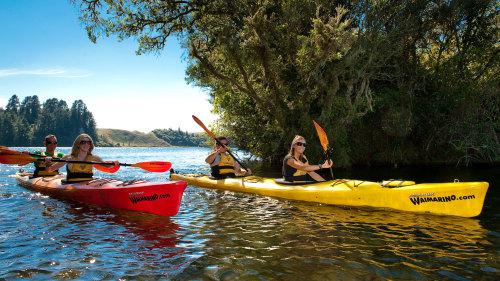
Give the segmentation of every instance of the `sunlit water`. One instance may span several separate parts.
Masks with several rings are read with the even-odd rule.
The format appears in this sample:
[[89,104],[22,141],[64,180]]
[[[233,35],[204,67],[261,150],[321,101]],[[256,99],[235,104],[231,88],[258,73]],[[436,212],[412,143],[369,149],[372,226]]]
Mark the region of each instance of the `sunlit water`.
[[[115,210],[55,199],[29,191],[17,185],[13,176],[19,167],[0,164],[0,280],[350,280],[498,280],[500,275],[500,197],[498,193],[500,168],[436,168],[363,169],[335,170],[336,177],[363,179],[375,181],[392,178],[414,179],[420,182],[461,180],[490,181],[490,186],[483,212],[479,217],[471,218],[417,214],[377,209],[330,206],[187,186],[179,213],[171,218],[128,211]],[[171,161],[173,168],[182,172],[209,172],[204,160],[210,150],[203,148],[103,148],[95,150],[103,159],[131,163],[147,161]],[[163,181],[169,177],[168,173],[150,173],[139,168],[121,167],[118,172],[109,175],[96,170],[96,176]],[[250,164],[256,175],[279,176],[279,168],[258,164]],[[26,165],[23,169],[31,170],[33,165]]]

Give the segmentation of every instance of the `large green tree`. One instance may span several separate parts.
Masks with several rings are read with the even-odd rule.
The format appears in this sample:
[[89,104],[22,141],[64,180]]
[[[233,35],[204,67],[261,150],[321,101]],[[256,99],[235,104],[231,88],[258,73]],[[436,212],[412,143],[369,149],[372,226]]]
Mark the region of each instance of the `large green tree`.
[[[264,0],[166,1],[140,0],[75,0],[79,7],[90,38],[95,42],[100,35],[137,38],[139,44],[137,53],[162,52],[168,37],[177,36],[188,54],[189,66],[187,73],[189,81],[208,90],[215,112],[221,116],[217,129],[232,136],[236,145],[266,159],[277,160],[283,156],[294,134],[303,134],[312,144],[316,136],[312,122],[313,118],[326,129],[335,151],[336,164],[341,165],[363,162],[443,161],[450,157],[455,159],[496,159],[498,155],[498,66],[499,62],[498,41],[499,4],[495,1],[481,0],[408,0],[396,1]],[[320,152],[319,144],[308,148],[309,152]]]

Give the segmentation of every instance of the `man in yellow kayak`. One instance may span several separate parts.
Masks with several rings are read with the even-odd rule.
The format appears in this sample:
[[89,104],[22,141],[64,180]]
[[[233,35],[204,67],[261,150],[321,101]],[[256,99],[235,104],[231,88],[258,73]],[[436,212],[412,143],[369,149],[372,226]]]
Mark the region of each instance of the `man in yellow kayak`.
[[315,172],[316,170],[320,170],[323,168],[328,168],[332,166],[332,161],[330,160],[325,161],[323,164],[313,165],[309,165],[308,161],[304,154],[307,144],[304,137],[296,135],[292,142],[291,148],[289,153],[285,157],[283,161],[283,168],[282,172],[285,181],[289,182],[302,181],[307,181],[307,173],[316,181],[326,181],[323,177]]
[[241,176],[246,174],[251,175],[252,173],[250,169],[242,169],[235,159],[228,153],[228,147],[227,149],[228,142],[225,137],[218,137],[215,145],[216,151],[212,153],[205,159],[206,163],[210,164],[211,170],[211,175],[215,178],[219,179],[236,177],[236,173]]
[[[64,157],[64,153],[58,152],[55,151],[57,147],[57,139],[55,135],[50,134],[45,137],[44,144],[45,148],[46,147],[45,151],[35,151],[33,154],[39,155],[45,158],[47,157],[60,158]],[[53,176],[58,174],[58,169],[50,172],[45,169],[50,166],[43,158],[39,161],[35,161],[34,164],[35,168],[33,176],[34,177]],[[29,151],[24,151],[25,154],[30,154]]]

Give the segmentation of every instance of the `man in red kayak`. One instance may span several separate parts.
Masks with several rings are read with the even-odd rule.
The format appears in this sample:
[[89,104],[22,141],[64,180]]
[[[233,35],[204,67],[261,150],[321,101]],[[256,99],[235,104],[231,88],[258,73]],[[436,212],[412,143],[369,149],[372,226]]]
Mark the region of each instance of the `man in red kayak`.
[[[44,158],[49,157],[56,158],[60,158],[64,157],[64,153],[58,152],[55,151],[57,147],[57,140],[56,135],[50,134],[45,137],[44,144],[45,148],[46,147],[45,151],[35,151],[33,154],[39,155]],[[41,161],[35,161],[34,164],[35,168],[33,176],[34,177],[53,176],[58,174],[58,169],[50,172],[45,169],[50,165],[52,165],[43,160]],[[25,154],[31,154],[27,151],[24,151]]]
[[228,147],[227,149],[228,142],[225,137],[218,137],[215,145],[216,151],[209,155],[206,159],[206,163],[210,164],[212,172],[211,173],[212,176],[219,179],[226,178],[236,177],[236,174],[241,175],[247,174],[251,175],[252,173],[250,169],[245,170],[241,168],[237,162],[228,152]]

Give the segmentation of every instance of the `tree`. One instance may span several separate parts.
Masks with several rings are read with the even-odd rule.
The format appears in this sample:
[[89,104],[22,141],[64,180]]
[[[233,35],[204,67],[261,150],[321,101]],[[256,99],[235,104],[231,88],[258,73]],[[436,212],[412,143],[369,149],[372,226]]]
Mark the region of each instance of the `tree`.
[[69,123],[70,116],[67,104],[64,100],[59,100],[56,98],[52,98],[46,100],[43,104],[41,112],[34,131],[34,143],[38,144],[49,134],[53,134],[57,136],[59,145],[62,146],[71,146],[75,137],[72,133]]
[[[93,42],[101,35],[116,35],[121,39],[132,37],[138,38],[139,45],[137,53],[161,52],[168,37],[178,36],[189,57],[188,81],[208,90],[215,111],[222,117],[214,127],[217,132],[232,135],[237,146],[265,159],[278,160],[284,155],[294,134],[302,134],[309,140],[317,137],[312,122],[313,118],[326,129],[335,151],[336,165],[349,165],[364,158],[362,151],[385,162],[409,161],[408,151],[422,151],[413,154],[411,160],[425,160],[439,155],[435,160],[458,157],[469,144],[469,128],[474,129],[474,147],[488,153],[488,159],[498,158],[498,118],[489,116],[486,136],[473,124],[465,126],[466,121],[476,120],[498,107],[498,23],[499,1],[477,0],[457,0],[443,1],[411,0],[397,1],[263,0],[175,1],[81,0],[82,19]],[[464,120],[458,118],[461,108],[468,108],[471,114]],[[319,144],[308,148],[309,153],[321,153]],[[370,137],[380,145],[364,144],[365,137]],[[474,98],[479,91],[482,98]]]
[[[345,18],[346,10],[329,1],[264,1],[257,4],[253,1],[227,1],[156,2],[144,1],[86,1],[82,2],[83,19],[91,39],[95,40],[101,33],[117,34],[119,38],[139,36],[139,53],[161,51],[168,36],[174,34],[179,36],[189,53],[191,64],[188,71],[189,79],[192,83],[209,89],[216,112],[222,115],[221,124],[234,138],[240,148],[247,149],[260,156],[281,155],[294,135],[299,132],[311,137],[313,133],[312,119],[317,117],[321,121],[334,120],[332,131],[340,130],[354,119],[365,114],[371,107],[371,93],[368,80],[373,67],[369,54],[362,52],[357,44],[358,33]],[[101,10],[106,10],[106,16],[101,16]]]
[[5,109],[5,111],[13,114],[18,114],[20,105],[19,99],[17,95],[13,95],[9,100],[7,105]]
[[41,108],[39,100],[37,95],[33,95],[35,96],[29,96],[25,97],[25,98],[21,104],[19,110],[19,114],[26,119],[26,121],[30,124],[34,124],[38,117],[41,110]]
[[70,110],[70,125],[71,131],[75,137],[80,134],[85,133],[92,137],[93,139],[97,139],[96,123],[91,112],[87,108],[86,104],[82,100],[74,101]]
[[13,122],[15,117],[13,113],[7,111],[2,109],[1,111],[0,109],[0,142],[1,144],[6,146],[10,146],[14,145],[14,140],[13,136],[15,135],[15,130]]

